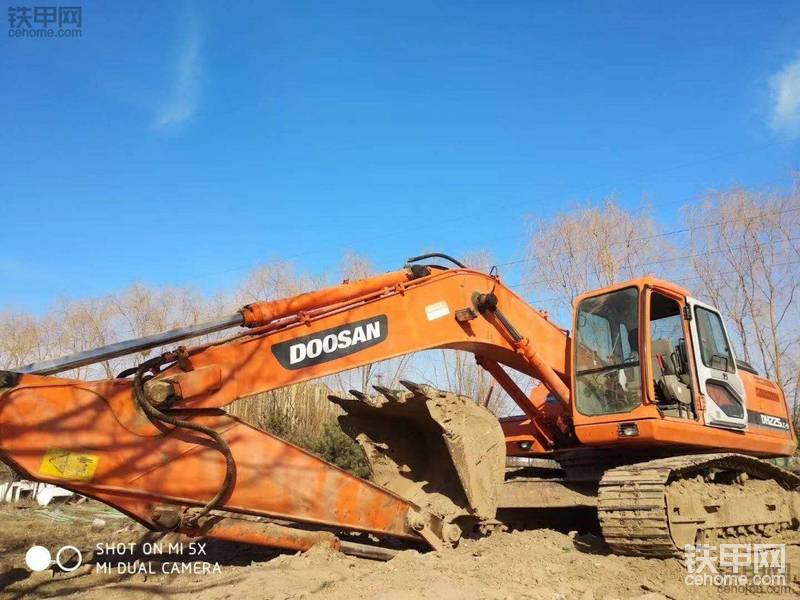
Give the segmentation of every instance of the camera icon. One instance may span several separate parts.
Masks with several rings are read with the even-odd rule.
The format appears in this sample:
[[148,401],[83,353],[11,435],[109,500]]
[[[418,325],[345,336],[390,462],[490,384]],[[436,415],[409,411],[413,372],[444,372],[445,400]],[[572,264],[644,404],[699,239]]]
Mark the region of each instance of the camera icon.
[[[25,560],[26,564],[31,571],[38,572],[46,570],[54,563],[64,572],[70,572],[74,571],[80,567],[82,563],[82,554],[79,549],[74,546],[69,545],[63,546],[56,552],[55,560],[53,560],[50,550],[44,546],[34,545],[26,551]],[[77,556],[77,563],[73,565],[67,566],[66,561],[74,557],[72,556]],[[70,556],[69,551],[75,553]]]

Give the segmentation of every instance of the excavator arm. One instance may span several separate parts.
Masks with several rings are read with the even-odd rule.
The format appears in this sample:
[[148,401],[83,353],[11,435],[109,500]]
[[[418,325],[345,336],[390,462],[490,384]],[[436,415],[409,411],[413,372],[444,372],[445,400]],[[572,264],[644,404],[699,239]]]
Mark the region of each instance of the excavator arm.
[[[502,480],[505,443],[498,421],[473,401],[407,382],[403,391],[379,388],[379,397],[331,398],[345,410],[341,425],[362,444],[372,469],[373,481],[362,480],[281,439],[225,413],[221,408],[241,398],[422,350],[442,348],[471,352],[528,416],[534,449],[543,453],[571,442],[569,378],[569,336],[492,276],[463,268],[445,269],[436,265],[410,264],[400,271],[280,300],[250,304],[222,323],[246,327],[231,337],[159,355],[113,380],[85,381],[54,376],[58,368],[84,364],[74,357],[0,373],[0,457],[15,469],[33,479],[54,483],[112,505],[153,530],[174,530],[193,535],[294,549],[322,543],[369,555],[372,550],[338,539],[331,531],[363,531],[379,536],[423,540],[436,547],[457,541],[463,530],[494,518],[496,488]],[[502,365],[541,381],[557,402],[546,402],[542,394],[524,395]],[[93,360],[121,353],[117,347],[91,353]]]

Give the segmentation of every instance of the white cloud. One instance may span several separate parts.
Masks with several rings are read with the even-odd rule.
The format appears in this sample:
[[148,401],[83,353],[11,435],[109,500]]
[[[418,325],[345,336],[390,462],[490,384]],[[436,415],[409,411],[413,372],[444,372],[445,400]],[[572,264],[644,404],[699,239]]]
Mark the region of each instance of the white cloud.
[[777,73],[770,78],[771,98],[771,111],[769,123],[773,130],[783,133],[792,138],[800,136],[800,53],[795,60],[787,64]]
[[173,127],[190,119],[194,114],[198,106],[200,94],[200,83],[202,72],[201,58],[200,54],[203,38],[200,26],[195,16],[190,13],[184,20],[186,27],[179,42],[177,57],[173,69],[173,82],[171,90],[165,102],[159,107],[153,121],[153,128],[162,129]]

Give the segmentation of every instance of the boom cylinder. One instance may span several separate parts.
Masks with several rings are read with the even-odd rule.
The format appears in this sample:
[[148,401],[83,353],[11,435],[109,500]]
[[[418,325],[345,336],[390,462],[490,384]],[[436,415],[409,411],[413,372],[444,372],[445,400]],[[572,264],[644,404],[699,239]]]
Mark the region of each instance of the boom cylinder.
[[241,311],[244,318],[245,327],[255,327],[265,325],[275,320],[313,309],[348,301],[408,281],[414,276],[407,270],[400,270],[382,275],[316,291],[304,293],[288,298],[271,301],[265,301],[253,303],[246,306]]

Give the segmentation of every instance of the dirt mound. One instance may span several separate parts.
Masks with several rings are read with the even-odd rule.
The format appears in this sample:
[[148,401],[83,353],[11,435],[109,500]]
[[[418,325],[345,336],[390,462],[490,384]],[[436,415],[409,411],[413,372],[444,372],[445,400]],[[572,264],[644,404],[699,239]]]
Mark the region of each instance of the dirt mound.
[[[386,563],[348,557],[325,549],[314,549],[303,554],[281,555],[270,551],[234,544],[208,543],[200,561],[219,566],[219,571],[205,573],[190,569],[161,569],[159,565],[176,563],[175,557],[165,556],[149,561],[151,573],[98,572],[96,563],[85,565],[73,574],[29,573],[24,567],[25,544],[9,544],[15,535],[29,539],[34,523],[25,521],[24,515],[4,524],[0,544],[2,552],[2,596],[12,598],[63,597],[105,600],[111,597],[129,600],[149,598],[155,594],[175,600],[212,600],[234,598],[354,600],[358,599],[401,600],[415,599],[448,600],[481,598],[504,600],[531,599],[562,600],[572,599],[635,598],[654,600],[666,598],[711,599],[721,597],[713,587],[690,587],[685,584],[686,568],[678,559],[661,560],[610,555],[604,543],[593,534],[566,534],[544,529],[522,532],[500,533],[478,540],[465,540],[456,549],[441,553],[420,553],[407,549]],[[90,552],[94,544],[122,535],[127,542],[136,533],[132,528],[94,531],[88,518],[49,532],[50,544],[75,543]],[[800,565],[800,548],[789,545],[786,556],[788,565]],[[127,556],[123,562],[148,561],[148,557]],[[199,557],[182,556],[180,564],[190,563]],[[785,597],[795,597],[800,590],[797,586]]]

